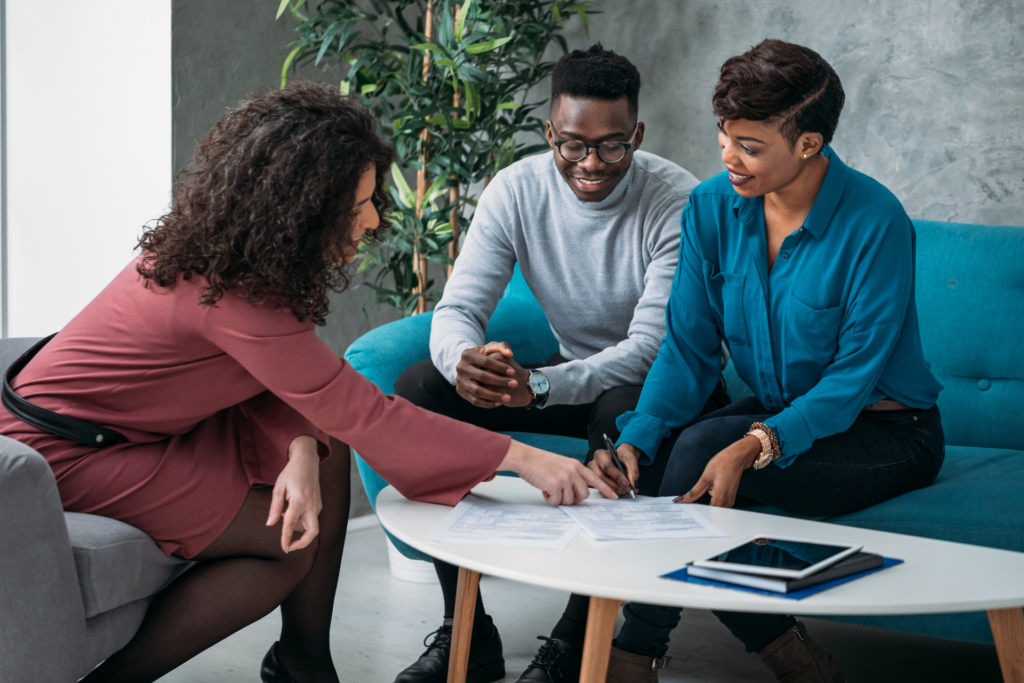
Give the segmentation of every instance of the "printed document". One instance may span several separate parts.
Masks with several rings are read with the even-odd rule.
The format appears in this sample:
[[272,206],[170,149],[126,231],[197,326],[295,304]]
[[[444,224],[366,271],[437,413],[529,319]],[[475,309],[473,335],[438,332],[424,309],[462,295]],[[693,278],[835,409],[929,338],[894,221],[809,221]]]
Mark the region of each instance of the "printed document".
[[549,506],[506,504],[484,500],[468,494],[428,536],[428,540],[451,543],[562,550],[566,548],[580,530],[575,522],[558,508]]
[[563,506],[559,508],[577,523],[595,540],[645,540],[725,537],[728,536],[712,524],[691,505],[673,503],[671,497],[623,499],[616,500],[604,499],[588,499],[575,506]]

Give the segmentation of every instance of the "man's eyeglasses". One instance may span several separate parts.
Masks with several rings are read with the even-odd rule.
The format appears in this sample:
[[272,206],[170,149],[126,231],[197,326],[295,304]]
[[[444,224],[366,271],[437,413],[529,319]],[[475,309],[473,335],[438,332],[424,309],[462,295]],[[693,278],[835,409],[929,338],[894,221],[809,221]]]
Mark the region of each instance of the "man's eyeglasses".
[[638,125],[628,142],[610,141],[593,145],[577,140],[557,140],[553,142],[563,159],[571,163],[577,163],[585,159],[591,149],[595,149],[599,158],[604,162],[610,164],[620,162],[625,156],[627,151],[634,146],[634,141],[638,127]]

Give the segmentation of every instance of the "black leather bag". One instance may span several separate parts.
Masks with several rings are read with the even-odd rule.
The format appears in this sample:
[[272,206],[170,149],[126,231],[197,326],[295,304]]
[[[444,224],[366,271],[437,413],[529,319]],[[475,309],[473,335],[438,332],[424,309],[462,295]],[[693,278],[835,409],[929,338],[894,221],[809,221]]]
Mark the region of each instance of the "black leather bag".
[[36,354],[51,340],[55,337],[56,333],[41,340],[18,358],[7,370],[0,393],[3,406],[12,414],[28,424],[45,431],[93,448],[100,448],[127,441],[126,437],[115,431],[101,427],[85,421],[56,413],[33,404],[16,394],[11,386],[11,382]]

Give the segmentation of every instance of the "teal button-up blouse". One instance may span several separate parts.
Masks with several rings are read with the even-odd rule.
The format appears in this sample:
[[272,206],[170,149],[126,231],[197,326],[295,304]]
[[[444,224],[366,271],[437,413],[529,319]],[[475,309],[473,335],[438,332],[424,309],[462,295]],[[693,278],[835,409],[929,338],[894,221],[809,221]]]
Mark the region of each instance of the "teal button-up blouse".
[[889,397],[917,410],[932,407],[942,386],[932,374],[922,352],[914,293],[915,267],[915,234],[911,221],[895,196],[875,180],[846,166],[829,146],[822,153],[831,160],[825,179],[803,226],[784,240],[770,273],[767,266],[766,235],[762,198],[745,198],[734,191],[725,172],[694,188],[683,214],[680,255],[667,308],[667,334],[644,385],[637,409],[619,416],[620,443],[630,443],[645,453],[648,464],[667,434],[696,418],[720,377],[720,341],[727,342],[738,374],[773,416],[764,422],[774,430],[782,448],[778,466],[787,467],[816,440],[848,430],[864,406]]

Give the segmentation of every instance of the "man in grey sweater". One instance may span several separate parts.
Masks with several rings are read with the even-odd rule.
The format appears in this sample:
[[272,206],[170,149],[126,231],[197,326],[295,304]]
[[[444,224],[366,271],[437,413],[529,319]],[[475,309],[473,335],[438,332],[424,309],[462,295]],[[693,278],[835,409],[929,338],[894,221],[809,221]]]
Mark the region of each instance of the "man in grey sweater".
[[[617,439],[616,417],[636,408],[642,385],[665,336],[665,309],[677,261],[681,213],[698,179],[682,168],[653,154],[638,151],[644,136],[644,123],[637,120],[640,76],[632,62],[597,45],[586,51],[575,51],[561,58],[552,75],[551,117],[546,126],[552,153],[523,159],[497,174],[480,199],[461,254],[433,316],[430,341],[431,360],[413,365],[396,382],[396,393],[422,407],[493,430],[557,434],[589,439],[589,457],[603,446],[602,433]],[[545,365],[525,367],[515,361],[515,350],[502,341],[484,344],[486,325],[517,265],[545,312],[560,349]],[[577,680],[589,599],[573,595],[565,613],[520,681],[555,683]],[[457,568],[435,560],[445,600],[444,622],[433,642],[418,661],[399,674],[396,683],[440,683],[446,679],[451,628],[457,582]],[[500,639],[478,596],[468,682],[489,683],[505,676]],[[667,456],[632,476],[644,492],[656,495]],[[709,402],[709,408],[729,403],[722,387]]]

